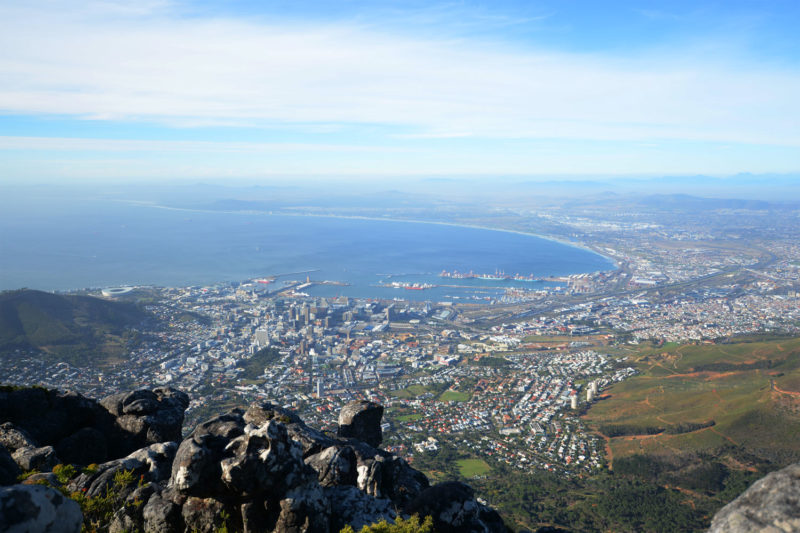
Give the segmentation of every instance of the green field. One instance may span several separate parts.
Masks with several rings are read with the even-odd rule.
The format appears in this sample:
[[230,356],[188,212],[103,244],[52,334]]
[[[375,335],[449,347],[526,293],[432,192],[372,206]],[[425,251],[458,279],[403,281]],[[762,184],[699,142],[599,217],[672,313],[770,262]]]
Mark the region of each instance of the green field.
[[460,474],[465,478],[470,478],[481,475],[485,475],[491,472],[491,468],[484,460],[478,459],[462,459],[457,461]]
[[397,421],[398,420],[402,422],[410,422],[418,420],[423,418],[423,415],[419,413],[411,413],[413,414],[408,414],[397,417]]
[[[667,345],[657,349],[642,349],[636,356],[636,366],[642,373],[612,387],[605,398],[593,405],[585,416],[586,422],[600,431],[608,427],[642,428],[642,432],[628,431],[625,435],[607,439],[612,459],[639,454],[700,452],[731,446],[744,450],[762,459],[779,464],[800,459],[800,449],[797,445],[800,431],[800,339],[782,339],[773,341],[714,345]],[[682,424],[705,424],[714,421],[714,426],[678,433],[667,431],[653,435],[646,435],[646,428],[675,428]]]
[[416,384],[408,387],[404,389],[393,391],[394,395],[400,398],[413,399],[429,391],[425,386]]
[[449,401],[464,402],[469,401],[471,396],[469,393],[456,391],[452,390],[447,390],[440,395],[438,399],[440,401]]

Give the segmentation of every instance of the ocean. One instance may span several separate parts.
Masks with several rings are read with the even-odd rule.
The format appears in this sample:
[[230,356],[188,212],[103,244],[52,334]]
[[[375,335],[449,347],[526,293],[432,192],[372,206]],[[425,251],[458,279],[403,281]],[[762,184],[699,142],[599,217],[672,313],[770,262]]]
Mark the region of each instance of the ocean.
[[[443,270],[491,274],[498,272],[546,277],[613,269],[613,262],[594,252],[539,237],[489,229],[418,222],[256,213],[192,211],[116,201],[86,200],[43,205],[19,203],[5,206],[0,216],[0,289],[32,288],[46,290],[67,290],[132,285],[180,286],[207,285],[276,275],[275,287],[287,281],[305,279],[338,281],[349,285],[317,285],[304,290],[311,295],[422,300],[485,299],[501,295],[505,287],[535,288],[555,285],[549,282],[446,279],[438,275]],[[449,285],[418,291],[378,286],[392,282]]]

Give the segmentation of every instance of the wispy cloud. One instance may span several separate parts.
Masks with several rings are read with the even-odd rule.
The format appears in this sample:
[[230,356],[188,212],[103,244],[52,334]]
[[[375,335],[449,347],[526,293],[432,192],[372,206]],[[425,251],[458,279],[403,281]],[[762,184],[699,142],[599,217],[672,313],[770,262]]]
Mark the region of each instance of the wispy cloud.
[[308,153],[319,152],[345,153],[350,152],[378,152],[382,153],[407,152],[407,149],[400,147],[382,147],[359,145],[296,143],[276,142],[270,143],[210,141],[129,140],[80,138],[0,136],[0,150],[52,151],[117,152],[190,152],[205,153],[214,152],[231,153],[298,152]]
[[[172,3],[154,0],[149,2],[93,2],[78,10],[56,3],[6,2],[0,5],[0,113],[70,116],[96,120],[146,121],[181,127],[220,125],[328,132],[334,140],[340,125],[378,126],[387,134],[384,140],[411,143],[416,139],[577,140],[653,142],[666,141],[738,143],[800,147],[800,71],[790,66],[772,67],[719,53],[725,47],[681,48],[651,53],[640,51],[623,56],[555,52],[517,44],[461,39],[431,39],[400,32],[386,33],[367,23],[292,23],[229,17],[181,17]],[[6,149],[133,151],[162,149],[176,151],[272,151],[277,145],[230,143],[161,143],[5,137],[0,142]],[[346,140],[321,146],[312,144],[282,145],[279,149],[321,151],[369,151]],[[516,24],[514,18],[493,21],[497,24]]]
[[763,70],[756,65],[727,65],[707,58],[687,56],[620,59],[485,47],[485,43],[445,43],[378,34],[344,26],[282,27],[229,19],[174,19],[166,15],[146,18],[99,15],[94,11],[61,17],[60,12],[0,7],[0,73],[0,109],[9,112],[77,115],[97,119],[146,119],[170,123],[253,123],[359,123],[398,125],[419,129],[420,134],[464,130],[477,136],[630,139],[677,138],[796,144],[799,140],[796,125],[800,120],[800,72]]

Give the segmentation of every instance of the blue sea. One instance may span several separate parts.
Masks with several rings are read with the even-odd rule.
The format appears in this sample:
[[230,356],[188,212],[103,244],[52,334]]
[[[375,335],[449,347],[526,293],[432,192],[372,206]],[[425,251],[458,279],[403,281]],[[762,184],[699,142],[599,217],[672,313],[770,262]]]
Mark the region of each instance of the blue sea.
[[[443,270],[491,274],[497,271],[544,277],[613,269],[613,262],[593,252],[539,237],[494,230],[429,223],[349,218],[177,210],[144,204],[102,200],[71,201],[45,205],[21,202],[5,206],[0,216],[0,289],[31,288],[46,290],[65,290],[132,285],[180,286],[205,285],[277,275],[275,287],[292,280],[333,280],[350,285],[317,285],[304,290],[311,295],[432,300],[491,298],[502,294],[504,287],[538,288],[554,284],[545,282],[443,279],[438,274]],[[436,287],[423,292],[378,286],[389,282],[459,285],[463,287]]]

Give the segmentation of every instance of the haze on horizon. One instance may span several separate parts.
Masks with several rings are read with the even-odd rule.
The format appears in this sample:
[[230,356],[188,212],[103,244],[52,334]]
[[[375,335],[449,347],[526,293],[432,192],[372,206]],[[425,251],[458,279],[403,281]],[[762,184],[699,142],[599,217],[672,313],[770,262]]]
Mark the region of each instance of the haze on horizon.
[[393,183],[420,176],[527,176],[602,179],[614,175],[641,177],[703,174],[721,176],[749,173],[790,177],[800,172],[800,46],[795,33],[800,23],[800,5],[793,1],[737,2],[608,2],[498,2],[484,3],[368,2],[287,4],[280,2],[145,1],[134,4],[113,0],[75,4],[58,1],[4,1],[0,15],[0,183],[195,180],[240,183],[335,177]]

